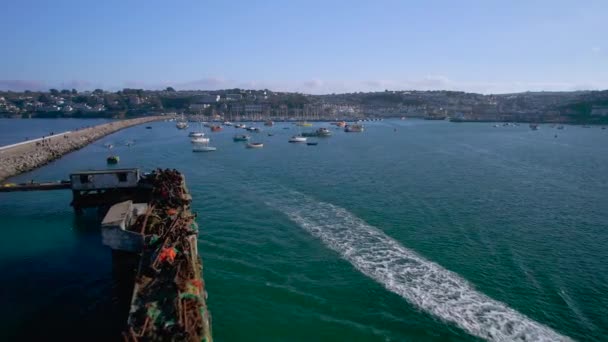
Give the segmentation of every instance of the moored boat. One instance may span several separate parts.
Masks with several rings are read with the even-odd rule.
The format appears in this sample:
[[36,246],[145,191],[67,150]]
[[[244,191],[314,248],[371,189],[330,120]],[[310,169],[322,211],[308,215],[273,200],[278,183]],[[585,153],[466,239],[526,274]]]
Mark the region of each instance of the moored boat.
[[318,142],[307,142],[307,145],[310,146],[314,146],[318,145]]
[[188,124],[183,115],[182,113],[181,119],[176,123],[176,128],[180,129],[184,129],[188,128]]
[[212,127],[211,125],[211,131],[214,132],[218,132],[222,130],[222,127],[217,125],[213,125]]
[[531,130],[538,130],[538,124],[532,124],[532,122],[529,126]]
[[322,127],[313,132],[305,132],[301,134],[302,136],[307,137],[327,137],[331,136],[331,131],[330,131],[326,128]]
[[297,126],[306,127],[312,127],[312,123],[309,123],[305,121],[301,121],[303,122],[297,122],[296,124]]
[[107,164],[116,164],[118,163],[120,159],[119,156],[115,155],[112,155],[107,157]]
[[324,127],[322,127],[317,130],[318,137],[326,137],[331,136],[331,131],[328,129]]
[[364,129],[363,125],[358,124],[354,124],[352,125],[347,125],[345,128],[345,132],[363,132],[364,130]]
[[215,147],[204,145],[198,145],[193,147],[193,152],[210,152],[215,151],[218,149]]
[[248,141],[250,138],[250,136],[246,135],[236,135],[233,137],[233,141],[237,142],[244,141]]
[[208,143],[210,141],[209,138],[203,137],[198,137],[191,139],[191,141],[194,144],[201,144]]
[[271,120],[267,120],[264,124],[266,126],[273,126],[274,124],[275,123]]
[[253,149],[254,148],[263,148],[263,143],[257,142],[249,142],[251,143],[247,143],[246,147],[249,148]]
[[302,136],[292,136],[289,140],[290,143],[303,143],[307,141],[307,138]]

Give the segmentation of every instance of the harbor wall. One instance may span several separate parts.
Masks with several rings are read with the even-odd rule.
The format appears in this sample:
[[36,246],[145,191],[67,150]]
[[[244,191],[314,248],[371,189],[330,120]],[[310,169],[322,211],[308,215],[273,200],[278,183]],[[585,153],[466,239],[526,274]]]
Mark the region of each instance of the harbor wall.
[[37,139],[4,147],[0,147],[0,181],[37,168],[57,159],[66,154],[82,148],[95,141],[105,136],[125,128],[153,121],[164,119],[162,116],[152,116],[112,122],[82,129],[81,130],[65,132],[41,139]]

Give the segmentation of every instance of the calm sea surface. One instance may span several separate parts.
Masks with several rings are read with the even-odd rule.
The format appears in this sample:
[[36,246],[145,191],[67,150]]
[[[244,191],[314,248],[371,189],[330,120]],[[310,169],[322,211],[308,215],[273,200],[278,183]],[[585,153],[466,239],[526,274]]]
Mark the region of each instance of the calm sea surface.
[[[484,339],[576,340],[605,341],[608,329],[608,130],[568,126],[562,131],[544,125],[536,132],[526,126],[493,128],[489,123],[455,123],[417,120],[369,122],[364,133],[346,133],[332,128],[334,135],[313,146],[290,144],[286,140],[301,129],[290,124],[279,124],[253,136],[266,145],[261,150],[249,150],[231,140],[237,130],[228,126],[220,133],[208,133],[218,152],[193,154],[186,131],[178,131],[172,123],[156,122],[150,131],[141,126],[120,131],[44,167],[17,177],[13,181],[65,179],[71,171],[106,168],[106,142],[112,142],[120,159],[119,167],[176,168],[185,173],[201,228],[200,242],[215,341],[466,341]],[[58,334],[68,340],[113,338],[117,323],[110,251],[102,245],[94,217],[76,220],[70,207],[70,192],[0,193],[0,282],[0,340],[45,339]],[[33,136],[31,120],[0,120],[2,144]],[[36,136],[87,125],[92,121],[47,120]],[[126,140],[135,140],[135,146],[124,146]]]

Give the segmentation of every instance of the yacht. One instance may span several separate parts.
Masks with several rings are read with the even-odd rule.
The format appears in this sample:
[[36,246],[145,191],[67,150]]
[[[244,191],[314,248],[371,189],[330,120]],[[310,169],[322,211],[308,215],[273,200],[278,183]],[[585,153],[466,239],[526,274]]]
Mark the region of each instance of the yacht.
[[193,147],[193,152],[208,152],[215,151],[218,149],[215,147],[204,145],[198,145]]
[[302,136],[292,136],[289,140],[290,143],[305,143],[307,140],[307,138]]
[[184,129],[188,128],[188,124],[183,115],[183,113],[180,119],[176,124],[176,127],[179,129]]
[[263,148],[263,143],[255,142],[251,142],[247,144],[246,147],[249,148],[253,149],[254,148]]
[[205,134],[203,131],[202,122],[199,122],[200,128],[200,130],[199,131],[195,131],[189,132],[188,136],[194,138],[198,137],[202,137],[206,135]]
[[209,138],[203,137],[198,137],[191,139],[191,141],[194,144],[204,144],[209,142],[210,140]]

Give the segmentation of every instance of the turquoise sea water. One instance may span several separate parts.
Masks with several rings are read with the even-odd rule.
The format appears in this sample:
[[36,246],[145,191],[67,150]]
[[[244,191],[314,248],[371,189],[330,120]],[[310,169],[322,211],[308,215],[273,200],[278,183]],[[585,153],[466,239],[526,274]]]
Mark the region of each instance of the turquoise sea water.
[[[533,132],[527,126],[494,128],[489,124],[389,120],[367,124],[365,133],[347,133],[331,128],[335,135],[311,146],[286,143],[288,138],[301,129],[284,123],[252,136],[266,144],[262,150],[249,150],[231,140],[237,130],[228,126],[221,132],[208,134],[219,151],[211,153],[192,153],[186,131],[177,131],[172,123],[156,122],[150,131],[138,126],[114,134],[42,168],[17,177],[14,181],[63,179],[74,170],[105,168],[106,142],[112,142],[121,158],[120,167],[174,167],[185,173],[201,228],[200,246],[216,341],[465,341],[482,339],[575,340],[606,340],[608,326],[608,130],[567,126],[562,132],[546,125]],[[3,238],[0,243],[1,310],[0,329],[5,338],[42,338],[58,334],[68,339],[111,339],[117,325],[110,253],[101,243],[94,219],[76,220],[69,206],[70,192],[0,194],[0,219]],[[135,145],[127,148],[122,142],[135,139]]]

